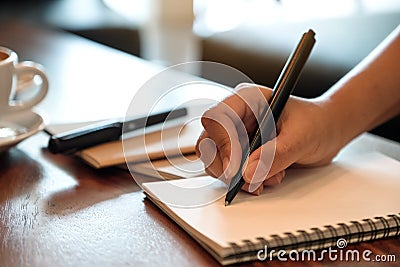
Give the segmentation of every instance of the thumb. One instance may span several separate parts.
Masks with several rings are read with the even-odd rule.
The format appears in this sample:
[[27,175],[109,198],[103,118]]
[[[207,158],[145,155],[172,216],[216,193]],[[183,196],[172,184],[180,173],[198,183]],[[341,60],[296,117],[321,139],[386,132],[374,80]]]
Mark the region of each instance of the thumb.
[[292,135],[281,132],[276,138],[276,142],[275,153],[273,161],[269,172],[266,179],[268,179],[280,173],[286,169],[294,163],[300,158],[301,154],[301,145]]
[[295,142],[292,135],[279,134],[276,138],[268,142],[253,152],[249,158],[243,174],[245,181],[250,184],[251,189],[255,189],[263,181],[275,177],[277,174],[284,173],[284,170],[294,163],[299,158],[301,149],[298,143]]
[[269,172],[274,158],[275,146],[275,139],[266,143],[257,149],[250,155],[244,168],[243,177],[245,182],[249,184],[249,190],[253,191],[258,188],[261,183],[265,180]]

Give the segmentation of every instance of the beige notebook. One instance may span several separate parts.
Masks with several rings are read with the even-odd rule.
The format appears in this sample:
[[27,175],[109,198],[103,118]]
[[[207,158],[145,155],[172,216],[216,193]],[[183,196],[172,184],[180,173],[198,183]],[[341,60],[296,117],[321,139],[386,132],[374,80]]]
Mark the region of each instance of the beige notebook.
[[[217,259],[220,263],[225,264],[261,259],[273,250],[275,254],[282,250],[289,254],[292,249],[299,251],[335,247],[339,238],[342,242],[352,243],[393,236],[400,234],[400,162],[378,153],[347,157],[338,157],[334,163],[324,167],[308,169],[290,169],[281,185],[265,189],[261,195],[257,197],[241,191],[230,206],[224,207],[225,185],[208,176],[196,178],[144,183],[144,190],[151,200]],[[218,200],[206,205],[197,205],[214,198]],[[186,203],[195,207],[183,207]]]
[[121,140],[106,143],[82,150],[76,154],[88,163],[95,168],[99,168],[123,164],[126,162],[138,162],[163,158],[167,156],[173,156],[192,153],[195,151],[195,144],[203,128],[199,122],[189,124],[182,128],[182,126],[173,127],[162,131],[158,131],[147,134],[144,136],[136,136],[125,140],[124,147],[123,148]]
[[132,172],[146,175],[164,180],[169,180],[185,178],[190,178],[202,176],[206,175],[204,168],[204,164],[200,160],[195,154],[189,154],[184,157],[175,157],[164,159],[154,160],[150,162],[138,163],[133,163],[129,164],[129,168]]
[[[125,140],[125,144],[123,148],[122,140],[119,140],[105,143],[76,152],[75,155],[81,158],[87,163],[93,167],[100,168],[118,165],[125,164],[125,157],[128,162],[141,162],[149,160],[154,160],[164,158],[167,156],[172,157],[183,154],[190,154],[195,152],[195,145],[200,134],[203,128],[199,121],[195,121],[183,127],[179,125],[175,127],[168,128],[162,131],[157,131],[151,132],[145,135],[138,135]],[[52,134],[60,132],[59,129],[74,129],[65,125],[55,125],[47,127],[47,131]]]
[[[87,163],[93,167],[100,168],[124,164],[126,162],[140,162],[150,160],[154,160],[169,157],[173,157],[177,155],[194,153],[197,140],[203,129],[199,120],[195,120],[183,127],[179,120],[172,122],[175,126],[167,127],[162,131],[150,129],[149,133],[145,135],[137,135],[124,140],[124,146],[121,140],[109,142],[78,151],[74,154],[81,158]],[[51,134],[56,134],[87,125],[83,123],[79,124],[71,124],[51,125],[46,127],[47,132]]]

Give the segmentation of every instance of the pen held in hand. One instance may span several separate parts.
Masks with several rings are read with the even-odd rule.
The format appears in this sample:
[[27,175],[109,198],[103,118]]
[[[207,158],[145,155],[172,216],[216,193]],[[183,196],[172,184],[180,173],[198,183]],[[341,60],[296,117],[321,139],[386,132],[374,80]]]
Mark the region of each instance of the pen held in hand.
[[116,121],[112,122],[108,121],[104,123],[81,128],[61,134],[51,136],[48,145],[48,149],[53,153],[70,153],[110,141],[119,140],[123,132],[129,132],[175,119],[187,115],[187,108],[181,108],[175,110],[154,114],[144,117],[137,118],[126,121]]
[[250,144],[243,150],[241,162],[238,172],[235,175],[231,180],[225,200],[225,206],[229,205],[241,189],[245,182],[242,176],[243,166],[249,155],[262,145],[262,136],[274,138],[275,136],[270,135],[274,133],[275,125],[281,114],[285,105],[294,89],[299,77],[315,43],[315,33],[310,29],[308,32],[304,33],[299,43],[289,58],[284,67],[274,87],[273,92],[269,100],[269,106],[267,105],[261,115],[262,120]]

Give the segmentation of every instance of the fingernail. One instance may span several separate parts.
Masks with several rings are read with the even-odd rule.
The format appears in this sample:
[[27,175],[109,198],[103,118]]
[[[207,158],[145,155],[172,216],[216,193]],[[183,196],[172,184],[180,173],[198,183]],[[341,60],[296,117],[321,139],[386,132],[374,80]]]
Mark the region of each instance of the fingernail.
[[249,187],[249,192],[255,195],[260,195],[263,189],[263,185],[262,182],[258,184],[250,184]]
[[217,150],[215,144],[213,140],[209,138],[205,138],[200,142],[198,147],[199,147],[200,160],[204,163],[206,169],[207,168],[214,162],[216,156]]
[[250,183],[253,184],[258,184],[263,182],[266,178],[267,174],[266,172],[268,171],[266,167],[263,163],[262,161],[255,161],[251,163],[249,167],[249,172],[251,179]]

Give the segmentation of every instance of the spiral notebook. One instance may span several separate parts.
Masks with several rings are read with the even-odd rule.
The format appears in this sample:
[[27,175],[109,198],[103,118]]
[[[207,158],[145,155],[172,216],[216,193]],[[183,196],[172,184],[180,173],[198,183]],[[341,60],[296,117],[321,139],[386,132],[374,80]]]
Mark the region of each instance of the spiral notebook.
[[[230,206],[225,207],[223,194],[219,194],[227,187],[207,176],[196,178],[144,183],[145,194],[163,211],[197,241],[223,265],[257,259],[257,253],[267,247],[269,251],[318,249],[336,246],[337,239],[344,238],[347,243],[353,243],[400,235],[400,162],[378,153],[370,154],[339,158],[328,166],[309,169],[289,169],[285,180],[278,186],[265,189],[261,195],[256,197],[241,191]],[[169,203],[174,203],[174,198],[188,199],[206,197],[207,193],[221,197],[210,204],[190,208],[164,204],[161,200],[165,200]],[[192,187],[197,184],[210,184],[214,184],[206,194],[190,194],[183,196],[175,193],[173,188]]]

